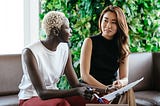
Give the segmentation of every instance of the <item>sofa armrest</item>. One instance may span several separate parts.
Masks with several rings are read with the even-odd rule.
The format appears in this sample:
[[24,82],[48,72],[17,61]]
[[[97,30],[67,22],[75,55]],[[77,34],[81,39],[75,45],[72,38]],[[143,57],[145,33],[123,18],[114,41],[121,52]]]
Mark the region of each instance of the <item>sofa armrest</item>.
[[153,53],[153,66],[154,70],[153,68],[154,74],[154,78],[153,76],[154,80],[154,86],[155,90],[156,90],[160,91],[160,52],[155,52],[157,53]]

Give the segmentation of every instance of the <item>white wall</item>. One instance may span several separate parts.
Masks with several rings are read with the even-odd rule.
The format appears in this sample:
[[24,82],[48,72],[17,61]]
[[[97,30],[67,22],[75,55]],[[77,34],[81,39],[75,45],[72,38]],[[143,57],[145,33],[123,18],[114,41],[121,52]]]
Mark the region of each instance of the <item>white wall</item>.
[[24,45],[26,45],[33,42],[38,39],[39,39],[39,26],[40,28],[39,23],[40,22],[39,19],[40,4],[39,0],[24,0]]
[[39,0],[2,0],[0,4],[0,54],[14,54],[21,53],[24,46],[38,39],[39,39],[39,4],[40,6]]

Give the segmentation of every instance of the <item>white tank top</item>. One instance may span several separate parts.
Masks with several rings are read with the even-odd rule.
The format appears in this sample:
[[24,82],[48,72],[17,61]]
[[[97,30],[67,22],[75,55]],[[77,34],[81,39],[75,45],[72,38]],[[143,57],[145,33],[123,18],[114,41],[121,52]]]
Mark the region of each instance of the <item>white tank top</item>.
[[[57,86],[57,84],[59,80],[60,76],[62,76],[64,72],[65,67],[68,59],[69,51],[68,44],[66,43],[59,43],[59,45],[57,47],[56,51],[51,51],[46,48],[41,42],[42,41],[39,41],[35,43],[26,47],[30,49],[34,55],[38,64],[39,72],[44,82],[47,89],[58,89]],[[34,96],[38,96],[35,89],[34,88],[32,84],[28,73],[27,68],[23,60],[22,61],[23,75],[20,85],[19,83],[19,87],[20,91],[18,95],[19,97],[19,99],[28,99]]]

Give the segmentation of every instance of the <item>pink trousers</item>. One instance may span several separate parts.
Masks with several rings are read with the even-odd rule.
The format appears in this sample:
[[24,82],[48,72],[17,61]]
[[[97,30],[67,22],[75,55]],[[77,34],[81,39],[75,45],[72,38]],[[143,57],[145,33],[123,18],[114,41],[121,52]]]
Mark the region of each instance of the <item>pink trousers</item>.
[[[91,103],[95,104],[99,104],[99,103],[96,99],[95,97],[92,101],[93,102],[91,102],[87,100],[86,100],[80,96],[74,96],[70,97],[62,98],[57,98],[45,100],[42,100],[38,97],[34,97],[30,99],[26,100],[20,100],[19,102],[19,106],[85,106],[85,104],[89,103],[93,104]],[[129,104],[129,106],[136,106],[135,98],[133,89],[130,90],[122,95],[118,98],[113,100],[111,103],[112,104]],[[107,101],[103,101],[107,104],[110,102]]]
[[[57,98],[45,100],[42,100],[38,97],[34,97],[30,99],[26,100],[20,100],[19,102],[19,106],[85,106],[86,103],[92,103],[90,102],[87,100],[86,100],[80,96],[73,96],[71,97],[61,98]],[[93,101],[91,102],[93,103],[99,103],[95,100]]]

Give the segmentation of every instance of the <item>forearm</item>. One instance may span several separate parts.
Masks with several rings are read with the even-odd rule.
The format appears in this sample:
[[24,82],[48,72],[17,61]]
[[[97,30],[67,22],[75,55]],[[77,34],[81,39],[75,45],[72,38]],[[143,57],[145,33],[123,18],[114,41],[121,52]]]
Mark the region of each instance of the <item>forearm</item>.
[[101,83],[93,77],[90,75],[84,75],[83,77],[82,75],[82,80],[86,82],[88,84],[92,86],[95,86],[96,87],[105,89],[106,87],[107,86]]
[[88,86],[94,89],[95,89],[95,91],[99,93],[101,95],[107,94],[108,92],[106,88],[107,88],[107,86],[103,84],[98,81],[93,77],[91,76],[90,78],[86,76],[85,76],[87,80],[86,82],[85,78],[83,78],[81,79],[87,83],[86,86]]
[[38,92],[39,97],[44,100],[54,98],[62,98],[70,96],[72,96],[81,95],[77,92],[79,91],[75,88],[73,88],[69,90],[54,90],[50,89],[42,90]]
[[92,89],[95,90],[95,93],[102,95],[109,93],[108,92],[106,88],[108,87],[105,88],[101,88],[87,84],[88,83],[80,83],[81,86],[84,86]]

